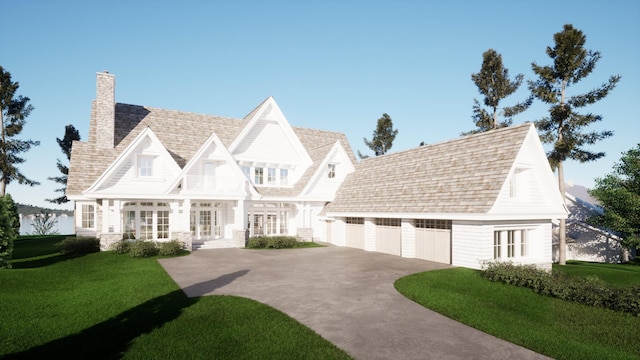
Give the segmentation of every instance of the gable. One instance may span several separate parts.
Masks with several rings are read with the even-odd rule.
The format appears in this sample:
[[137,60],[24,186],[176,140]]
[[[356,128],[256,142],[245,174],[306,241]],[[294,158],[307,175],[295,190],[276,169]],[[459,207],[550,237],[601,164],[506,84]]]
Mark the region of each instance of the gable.
[[305,167],[311,164],[311,160],[304,147],[289,124],[273,98],[271,96],[255,110],[250,113],[247,124],[243,130],[228,148],[231,153],[237,161],[249,163],[256,162],[270,164]]
[[499,214],[513,216],[538,216],[545,214],[551,218],[561,218],[566,217],[566,211],[558,189],[557,181],[550,167],[536,131],[532,126],[520,149],[502,186],[499,194],[489,213],[495,215]]
[[159,192],[180,172],[180,168],[150,128],[146,128],[122,153],[106,170],[92,186],[86,191],[84,195],[97,194],[105,195],[138,194],[154,194]]
[[174,193],[179,192],[183,194],[191,194],[201,196],[215,196],[219,197],[230,196],[245,196],[248,181],[233,158],[216,135],[212,134],[186,165],[182,171],[165,191],[168,193]]
[[315,198],[329,201],[333,200],[338,189],[347,176],[355,170],[355,168],[348,154],[339,141],[336,141],[331,147],[323,160],[316,169],[312,178],[302,192],[301,195],[307,198]]

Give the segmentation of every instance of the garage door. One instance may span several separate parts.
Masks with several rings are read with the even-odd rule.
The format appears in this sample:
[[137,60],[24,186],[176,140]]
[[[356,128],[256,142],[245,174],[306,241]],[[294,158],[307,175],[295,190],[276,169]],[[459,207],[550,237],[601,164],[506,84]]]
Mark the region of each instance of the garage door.
[[364,218],[346,218],[346,246],[360,249],[364,249]]
[[444,220],[416,220],[415,225],[416,229],[415,238],[415,244],[416,258],[443,263],[451,264],[451,222]]
[[376,221],[376,251],[393,255],[401,256],[401,244],[402,240],[401,225],[401,219],[394,219],[378,218]]

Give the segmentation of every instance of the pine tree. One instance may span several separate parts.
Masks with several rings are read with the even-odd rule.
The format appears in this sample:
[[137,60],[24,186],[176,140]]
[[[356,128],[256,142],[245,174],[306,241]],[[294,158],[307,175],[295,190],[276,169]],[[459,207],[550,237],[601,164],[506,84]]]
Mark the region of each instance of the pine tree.
[[25,162],[24,158],[18,157],[19,154],[27,151],[33,146],[38,146],[40,141],[24,140],[20,140],[13,138],[21,132],[25,124],[25,120],[33,109],[32,105],[28,104],[30,98],[15,95],[19,86],[19,82],[12,82],[10,73],[5,71],[0,65],[0,118],[1,122],[0,147],[0,195],[6,194],[6,186],[12,181],[31,186],[40,184],[25,177],[15,165]]
[[[378,119],[376,129],[372,135],[372,140],[370,141],[364,138],[364,143],[374,152],[376,156],[384,155],[392,146],[393,141],[398,133],[398,129],[393,129],[393,121],[387,113],[383,113],[382,117]],[[358,154],[361,159],[368,158],[368,156],[364,155],[358,151]]]
[[[611,76],[606,83],[584,94],[568,96],[567,88],[583,79],[593,71],[597,62],[601,57],[600,53],[585,49],[586,36],[579,30],[567,23],[561,32],[554,34],[555,47],[547,47],[546,52],[553,61],[552,65],[542,67],[532,62],[532,69],[539,79],[529,82],[529,89],[536,98],[549,105],[549,116],[535,122],[542,142],[553,144],[553,148],[547,154],[551,167],[558,170],[559,189],[564,199],[565,193],[563,163],[570,159],[582,162],[594,161],[604,156],[605,152],[593,152],[586,149],[585,145],[591,145],[614,134],[610,131],[585,131],[584,127],[602,120],[602,116],[591,114],[579,114],[574,110],[597,102],[607,96],[620,80],[620,76]],[[566,220],[561,218],[559,233],[559,263],[563,266],[566,262]]]
[[[65,133],[63,139],[55,138],[58,144],[68,161],[70,160],[72,145],[73,141],[80,141],[80,136],[78,130],[72,125],[67,125],[65,128]],[[54,199],[46,199],[47,201],[58,204],[66,203],[69,201],[64,193],[65,193],[66,189],[69,168],[62,163],[60,159],[57,159],[57,168],[63,175],[56,177],[50,177],[47,179],[63,185],[63,187],[55,190],[56,192],[60,192],[64,195]]]
[[[473,114],[472,118],[478,129],[467,132],[463,132],[462,135],[466,135],[483,132],[503,127],[510,126],[513,122],[512,118],[516,115],[526,110],[532,104],[533,96],[527,99],[510,107],[506,107],[500,108],[500,102],[515,92],[516,92],[522,83],[524,78],[524,74],[518,74],[514,81],[510,81],[508,68],[503,67],[502,56],[493,49],[490,49],[483,53],[483,62],[480,72],[471,75],[472,80],[477,85],[479,91],[484,97],[483,103],[489,110],[483,108],[478,100],[474,98]],[[504,117],[504,121],[499,121],[499,115]]]

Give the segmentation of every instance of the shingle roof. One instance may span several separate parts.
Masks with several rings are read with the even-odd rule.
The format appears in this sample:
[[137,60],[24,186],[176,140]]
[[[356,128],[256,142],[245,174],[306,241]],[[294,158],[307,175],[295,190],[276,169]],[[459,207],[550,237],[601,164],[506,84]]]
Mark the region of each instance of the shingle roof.
[[495,201],[522,144],[532,124],[521,125],[492,131],[364,160],[358,165],[355,171],[347,177],[338,191],[333,202],[325,207],[325,212],[352,213],[487,213]]
[[[115,109],[115,149],[96,149],[95,105],[92,109],[88,142],[74,142],[72,151],[66,195],[77,195],[92,185],[125,148],[137,137],[144,128],[150,127],[181,168],[185,166],[211,134],[215,133],[224,145],[228,147],[247,123],[246,118],[244,120],[148,107],[117,103]],[[319,153],[313,149],[340,141],[350,155],[354,164],[356,160],[344,134],[303,128],[293,128],[296,134],[315,163],[318,158],[326,156]],[[293,189],[282,189],[280,196],[292,196],[296,194],[295,189],[301,190],[310,178],[315,169],[309,169]],[[259,188],[258,191],[270,192],[278,189]]]

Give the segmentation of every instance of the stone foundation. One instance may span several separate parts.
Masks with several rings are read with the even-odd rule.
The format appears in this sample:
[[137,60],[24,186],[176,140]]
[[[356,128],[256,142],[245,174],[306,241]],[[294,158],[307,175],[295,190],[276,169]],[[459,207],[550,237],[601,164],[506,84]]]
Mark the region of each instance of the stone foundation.
[[100,243],[100,247],[101,251],[106,251],[111,250],[113,244],[123,239],[123,234],[121,233],[103,233],[99,235]]
[[236,247],[240,248],[244,248],[246,246],[249,236],[249,231],[247,230],[234,230],[233,233],[233,239],[236,245]]
[[171,235],[171,240],[176,240],[180,242],[184,243],[185,249],[189,251],[192,251],[192,236],[190,232],[172,232]]
[[297,232],[297,237],[302,241],[309,242],[313,241],[313,229],[311,228],[299,228]]

